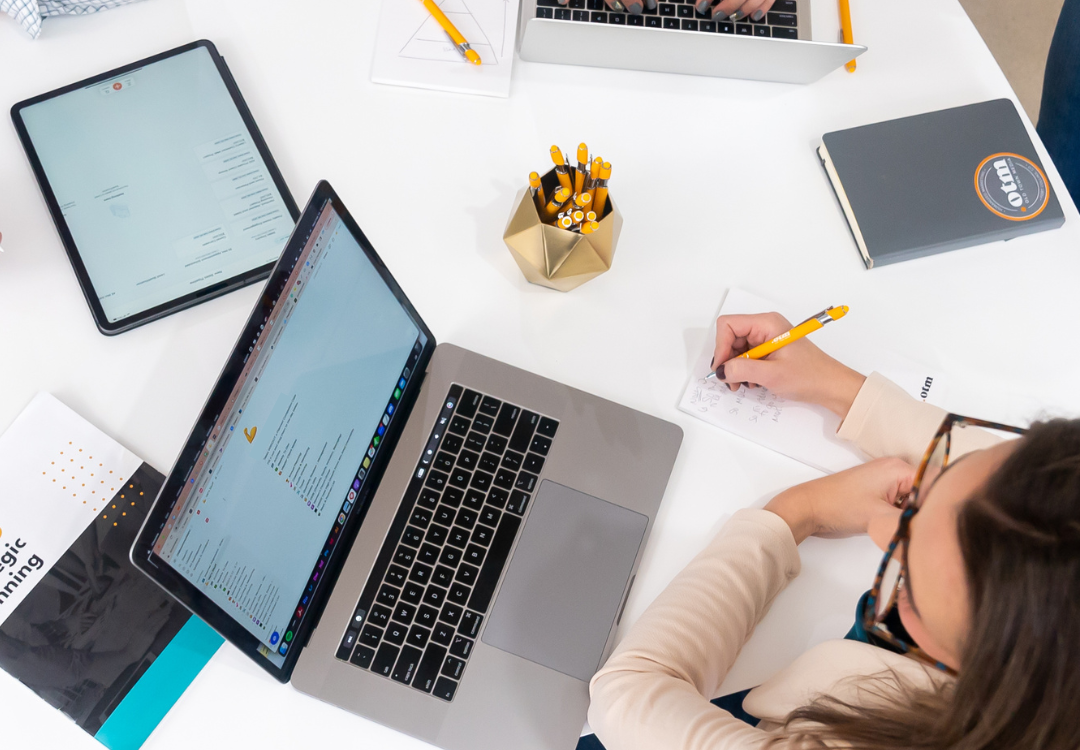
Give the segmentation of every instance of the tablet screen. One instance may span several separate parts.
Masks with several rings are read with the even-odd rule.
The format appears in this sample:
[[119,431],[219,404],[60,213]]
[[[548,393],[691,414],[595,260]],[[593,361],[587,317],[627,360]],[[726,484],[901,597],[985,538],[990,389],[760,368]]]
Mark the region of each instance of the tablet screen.
[[90,280],[107,322],[115,323],[276,261],[295,224],[248,127],[207,48],[200,46],[22,108],[20,115]]

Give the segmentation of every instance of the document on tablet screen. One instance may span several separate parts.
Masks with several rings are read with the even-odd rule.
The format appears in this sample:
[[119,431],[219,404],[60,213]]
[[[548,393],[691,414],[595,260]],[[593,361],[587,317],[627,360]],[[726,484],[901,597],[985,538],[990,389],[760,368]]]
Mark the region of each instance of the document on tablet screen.
[[294,227],[291,216],[244,121],[208,50],[200,47],[25,108],[20,113],[108,320],[115,322],[275,261]]

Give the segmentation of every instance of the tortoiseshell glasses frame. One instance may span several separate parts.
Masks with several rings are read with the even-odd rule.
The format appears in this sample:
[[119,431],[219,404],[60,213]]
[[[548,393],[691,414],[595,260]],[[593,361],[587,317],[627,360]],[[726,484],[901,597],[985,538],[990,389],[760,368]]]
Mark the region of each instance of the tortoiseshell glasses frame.
[[[908,642],[890,631],[885,621],[895,606],[900,591],[908,579],[907,551],[912,519],[921,507],[922,501],[938,476],[948,465],[954,428],[976,427],[1024,435],[1027,429],[948,413],[925,452],[916,474],[912,491],[904,500],[897,529],[886,551],[863,609],[862,617],[865,630],[915,658],[955,677],[956,671],[928,654],[913,643]],[[936,469],[927,482],[927,467]]]

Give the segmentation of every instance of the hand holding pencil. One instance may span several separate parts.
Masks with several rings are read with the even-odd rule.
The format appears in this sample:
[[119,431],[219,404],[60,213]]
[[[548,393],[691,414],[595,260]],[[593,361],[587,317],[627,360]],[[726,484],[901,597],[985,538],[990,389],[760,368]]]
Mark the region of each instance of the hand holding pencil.
[[781,397],[821,406],[844,418],[863,384],[865,377],[826,354],[806,337],[801,337],[769,354],[765,359],[753,359],[740,356],[755,348],[773,340],[792,330],[792,324],[780,314],[774,312],[748,315],[724,315],[717,319],[716,345],[712,364],[717,378],[734,391],[745,383],[751,388],[762,386]]

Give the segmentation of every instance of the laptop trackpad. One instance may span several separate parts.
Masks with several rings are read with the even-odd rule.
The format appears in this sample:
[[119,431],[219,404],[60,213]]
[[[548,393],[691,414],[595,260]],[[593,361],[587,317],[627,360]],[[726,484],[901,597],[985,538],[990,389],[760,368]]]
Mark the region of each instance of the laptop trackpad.
[[483,635],[484,643],[587,682],[597,670],[606,641],[619,609],[648,521],[646,516],[547,480],[541,483]]

